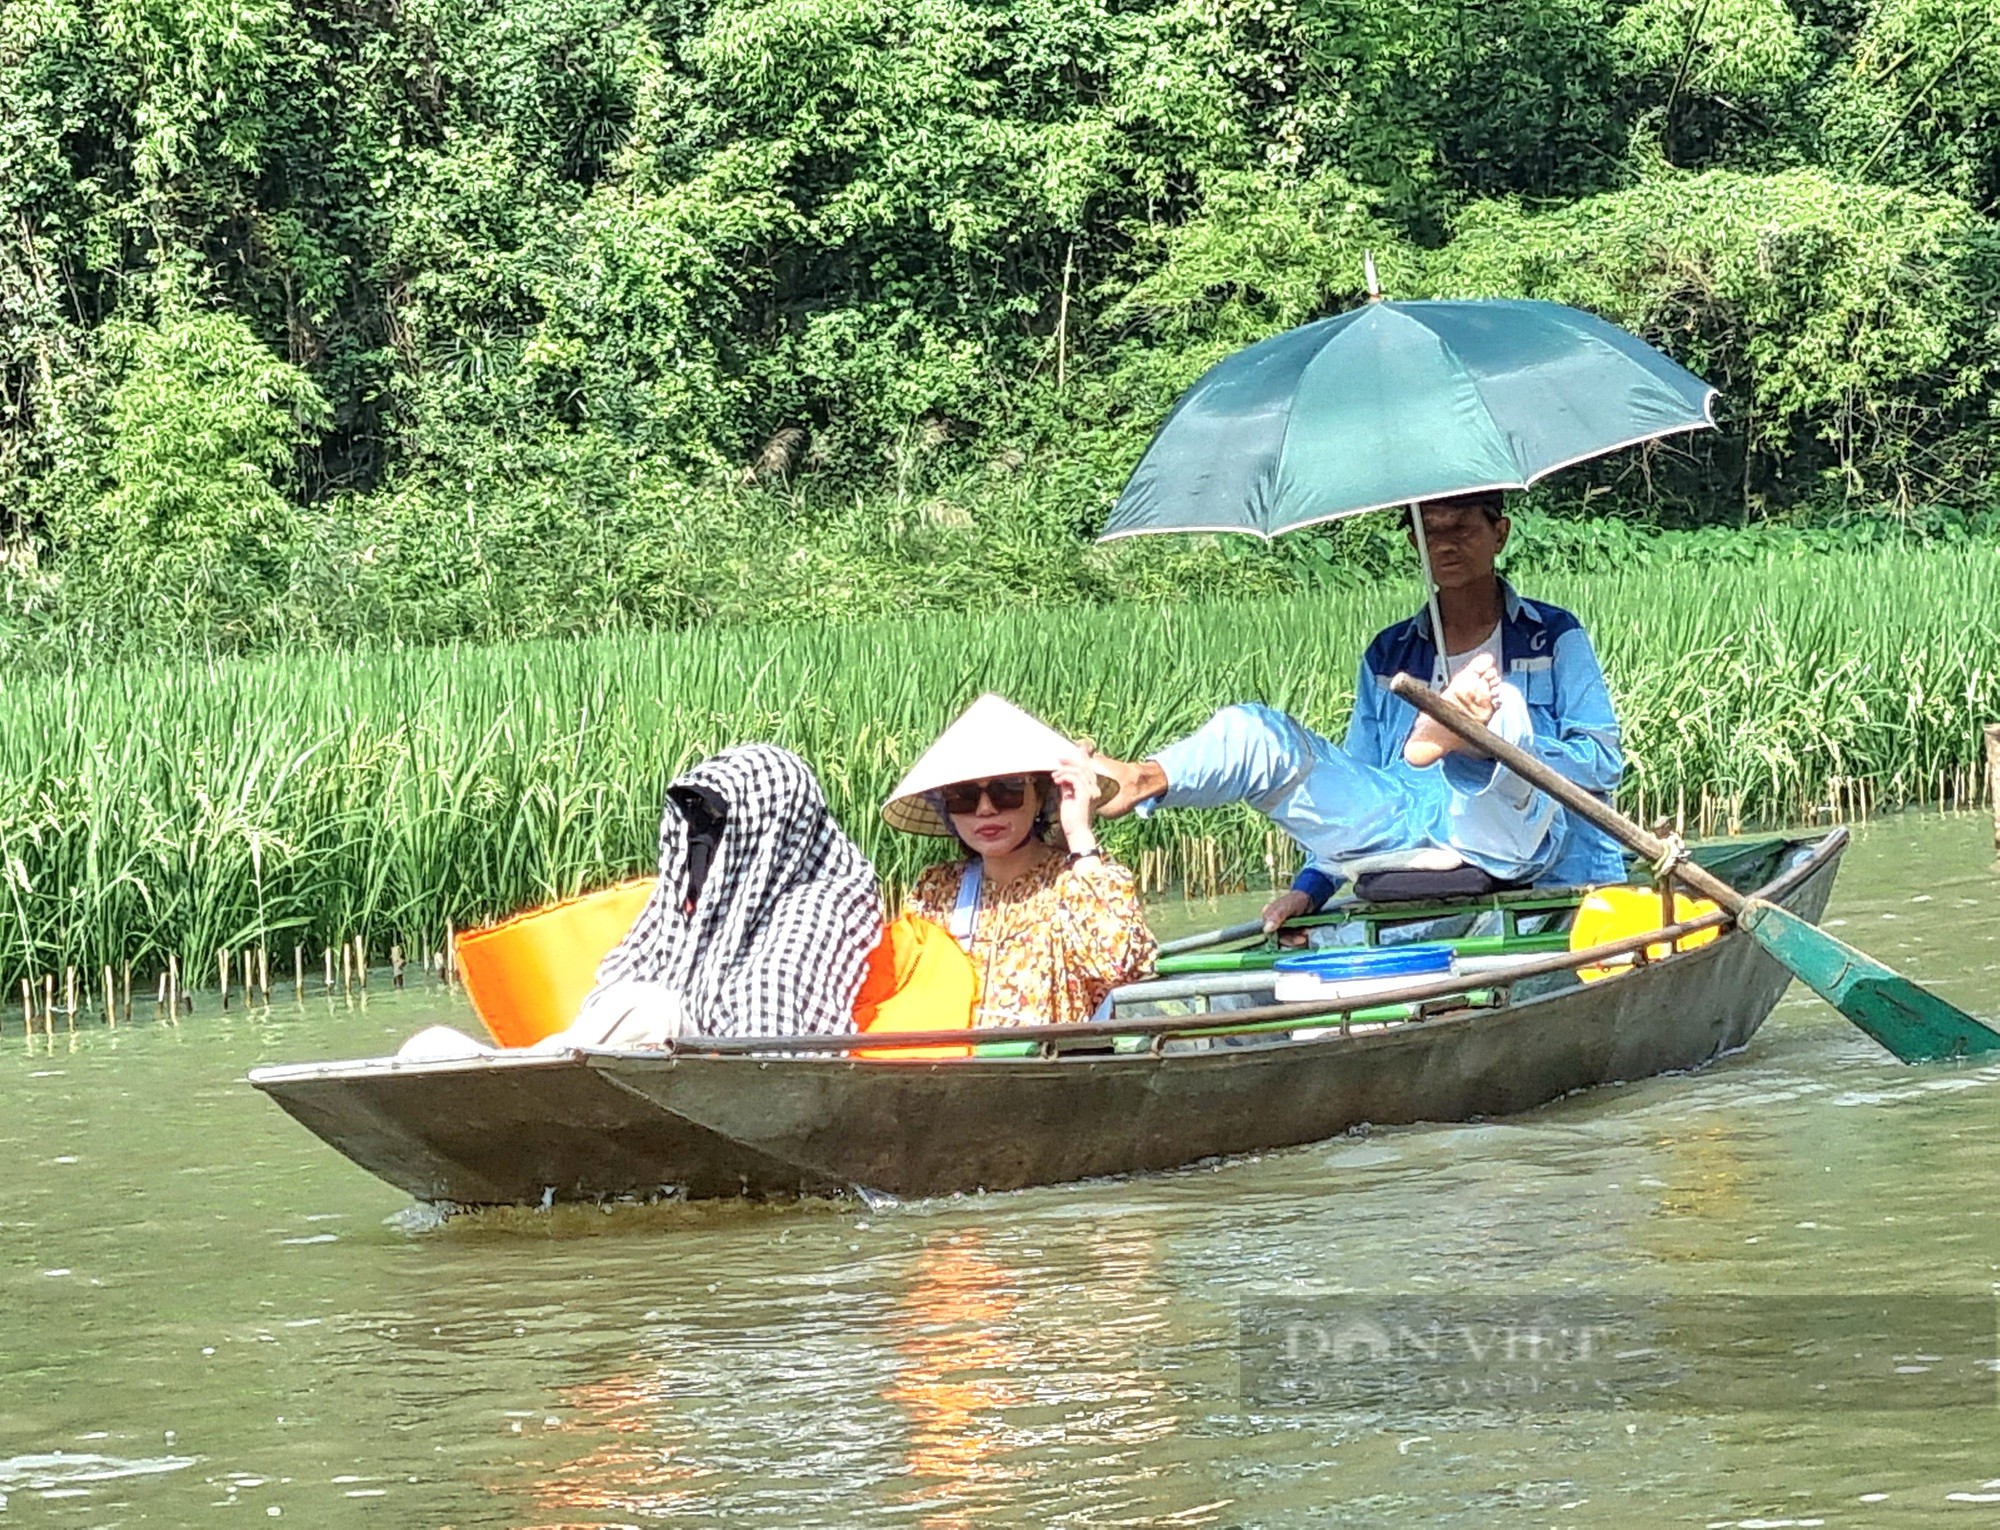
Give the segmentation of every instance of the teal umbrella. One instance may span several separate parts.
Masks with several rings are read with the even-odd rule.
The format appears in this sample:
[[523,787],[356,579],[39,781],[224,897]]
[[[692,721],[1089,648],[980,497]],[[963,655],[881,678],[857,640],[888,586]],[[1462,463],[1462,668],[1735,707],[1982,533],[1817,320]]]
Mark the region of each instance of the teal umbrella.
[[1520,489],[1565,466],[1652,438],[1713,426],[1709,408],[1717,391],[1634,336],[1583,311],[1540,300],[1377,301],[1256,343],[1213,366],[1181,397],[1152,441],[1115,506],[1099,540],[1159,532],[1249,532],[1263,537],[1373,509],[1483,489]]

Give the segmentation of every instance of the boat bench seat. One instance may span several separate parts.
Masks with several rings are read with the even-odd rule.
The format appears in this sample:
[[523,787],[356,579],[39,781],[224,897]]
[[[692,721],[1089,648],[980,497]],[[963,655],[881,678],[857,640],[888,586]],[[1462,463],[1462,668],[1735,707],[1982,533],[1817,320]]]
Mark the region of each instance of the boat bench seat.
[[1354,896],[1365,903],[1429,901],[1482,896],[1529,886],[1529,882],[1503,880],[1466,861],[1455,851],[1439,847],[1426,847],[1358,857],[1343,864],[1341,870],[1352,880]]
[[1444,871],[1388,870],[1365,873],[1354,880],[1353,892],[1360,901],[1373,904],[1418,901],[1437,901],[1465,897],[1475,897],[1529,887],[1531,882],[1498,879],[1476,866],[1466,864]]

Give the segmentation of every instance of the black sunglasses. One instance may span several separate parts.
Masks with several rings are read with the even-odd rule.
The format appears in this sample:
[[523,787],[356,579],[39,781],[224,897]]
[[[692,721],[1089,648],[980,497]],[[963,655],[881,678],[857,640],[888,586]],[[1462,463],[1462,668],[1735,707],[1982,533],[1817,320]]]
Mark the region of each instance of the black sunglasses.
[[995,811],[1010,812],[1018,809],[1025,803],[1028,787],[1028,777],[1024,775],[1011,775],[983,781],[961,782],[943,787],[938,794],[946,812],[958,815],[969,815],[977,812],[982,796],[990,801]]

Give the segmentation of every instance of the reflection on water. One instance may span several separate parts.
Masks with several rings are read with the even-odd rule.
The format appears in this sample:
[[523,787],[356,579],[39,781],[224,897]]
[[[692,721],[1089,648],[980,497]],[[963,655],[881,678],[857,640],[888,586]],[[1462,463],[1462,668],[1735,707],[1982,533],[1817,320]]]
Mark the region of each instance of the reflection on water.
[[1004,1500],[1004,1484],[1018,1473],[1000,1460],[1005,1441],[1003,1410],[1022,1406],[1026,1396],[1012,1374],[1027,1362],[1017,1326],[1018,1281],[983,1249],[983,1234],[976,1228],[928,1241],[919,1254],[888,1331],[903,1364],[883,1396],[903,1407],[909,1418],[907,1469],[917,1482],[908,1496],[925,1509],[921,1523],[936,1530],[966,1530],[979,1510]]
[[[610,1438],[582,1456],[561,1465],[529,1490],[537,1510],[564,1517],[536,1520],[551,1530],[571,1530],[603,1523],[598,1514],[658,1520],[699,1505],[703,1499],[694,1485],[713,1472],[683,1457],[694,1430],[674,1419],[671,1404],[673,1377],[667,1366],[635,1357],[634,1371],[559,1390],[558,1397],[565,1414]],[[550,1443],[560,1444],[561,1433],[551,1431]]]
[[1669,1171],[1660,1188],[1660,1211],[1663,1216],[1728,1214],[1739,1210],[1745,1193],[1760,1169],[1753,1156],[1754,1148],[1733,1125],[1723,1122],[1700,1122],[1658,1140],[1664,1167]]
[[[239,1080],[256,1063],[383,1052],[427,1022],[463,1023],[456,993],[414,990],[349,1004],[338,998],[49,1037],[0,1032],[0,1471],[0,1524],[534,1527],[697,1525],[1351,1525],[1924,1524],[1992,1502],[2000,1466],[2000,1409],[1482,1418],[1395,1398],[1364,1412],[1261,1405],[1239,1393],[1238,1305],[1346,1292],[1412,1292],[1482,1308],[1578,1292],[1635,1305],[1723,1292],[1773,1300],[1829,1293],[1985,1296],[2000,1277],[2000,1065],[1904,1070],[1809,996],[1790,995],[1747,1053],[1696,1074],[1598,1090],[1519,1119],[1380,1132],[1174,1175],[900,1205],[693,1206],[505,1212],[436,1222],[323,1147]],[[1864,825],[1835,899],[1841,932],[1974,1010],[2000,1010],[2000,896],[1985,818],[1966,815]],[[1174,910],[1188,929],[1241,917],[1228,904]]]
[[[1061,1417],[1066,1444],[1098,1450],[1106,1467],[1135,1447],[1172,1434],[1178,1421],[1163,1403],[1161,1378],[1133,1361],[1164,1330],[1163,1302],[1154,1287],[1153,1239],[1142,1229],[1097,1230],[1082,1244],[1080,1265],[1056,1285],[1003,1264],[986,1229],[974,1226],[926,1239],[885,1329],[899,1356],[898,1371],[882,1395],[901,1406],[909,1421],[905,1462],[913,1484],[903,1496],[930,1530],[961,1530],[1019,1500],[1019,1484],[1036,1473],[1032,1460],[1050,1417]],[[1116,1475],[1122,1488],[1154,1473],[1142,1467]]]
[[[1096,1228],[1079,1244],[1076,1261],[1050,1266],[1043,1251],[977,1222],[921,1233],[902,1252],[876,1262],[867,1293],[821,1293],[803,1302],[812,1317],[782,1325],[734,1322],[763,1305],[748,1291],[744,1311],[722,1315],[702,1303],[648,1312],[648,1343],[607,1375],[553,1389],[549,1414],[512,1420],[509,1433],[535,1438],[547,1464],[525,1492],[537,1530],[647,1522],[716,1512],[752,1432],[776,1473],[861,1435],[880,1462],[865,1475],[883,1513],[935,1530],[989,1523],[1039,1496],[1131,1499],[1166,1475],[1142,1448],[1174,1435],[1179,1423],[1157,1365],[1142,1362],[1168,1345],[1170,1297],[1159,1281],[1152,1236],[1142,1227]],[[1093,1454],[1097,1477],[1087,1488],[1049,1476],[1040,1454],[1055,1443]],[[880,1355],[880,1364],[841,1365],[835,1357],[858,1344]],[[853,1388],[868,1375],[878,1407],[870,1409]]]

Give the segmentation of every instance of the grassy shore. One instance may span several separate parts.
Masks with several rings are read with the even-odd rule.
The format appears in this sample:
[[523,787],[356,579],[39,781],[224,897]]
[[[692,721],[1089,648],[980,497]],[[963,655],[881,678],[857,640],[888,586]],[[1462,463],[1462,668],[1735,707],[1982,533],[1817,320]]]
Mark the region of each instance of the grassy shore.
[[[191,980],[214,981],[217,950],[266,946],[273,972],[289,975],[296,947],[317,971],[325,947],[360,934],[375,954],[436,949],[446,931],[647,868],[665,784],[690,762],[729,743],[763,738],[797,750],[819,771],[835,810],[892,885],[904,883],[939,847],[887,833],[874,811],[895,778],[970,697],[993,688],[1115,752],[1155,748],[1229,700],[1271,701],[1338,736],[1349,709],[1356,658],[1370,633],[1414,604],[1414,590],[1397,586],[1369,594],[957,616],[888,624],[633,635],[475,649],[436,649],[72,671],[0,692],[0,856],[4,856],[0,992],[17,995],[21,978],[125,966],[148,976],[174,954]],[[1813,556],[1734,567],[1643,569],[1612,578],[1539,580],[1533,593],[1576,610],[1594,632],[1626,730],[1628,808],[1680,814],[1692,831],[1843,815],[1914,801],[1976,799],[1980,723],[2000,717],[2000,549]],[[1105,838],[1154,884],[1264,885],[1292,869],[1291,847],[1245,809],[1112,824]]]

